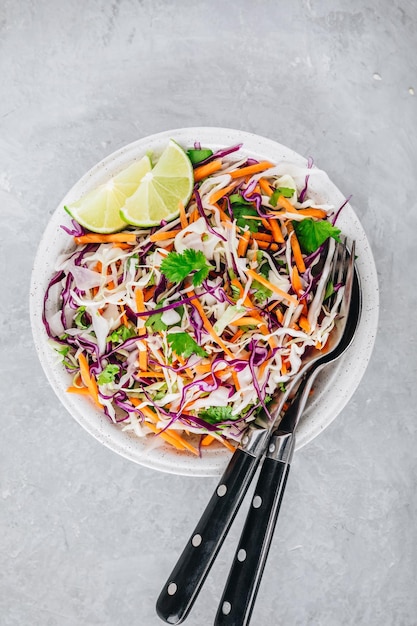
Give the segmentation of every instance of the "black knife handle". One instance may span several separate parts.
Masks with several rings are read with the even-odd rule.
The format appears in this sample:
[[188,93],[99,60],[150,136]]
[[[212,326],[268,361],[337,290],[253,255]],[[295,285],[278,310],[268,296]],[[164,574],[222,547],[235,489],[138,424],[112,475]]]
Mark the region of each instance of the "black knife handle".
[[259,460],[259,456],[254,456],[238,448],[234,453],[203,514],[166,583],[157,601],[156,608],[158,616],[169,624],[179,624],[185,619],[193,604],[224,540],[237,512],[257,467]]
[[287,462],[266,457],[264,461],[255,490],[249,511],[235,555],[234,559],[218,610],[214,624],[218,626],[245,626],[249,624],[277,520],[290,466]]

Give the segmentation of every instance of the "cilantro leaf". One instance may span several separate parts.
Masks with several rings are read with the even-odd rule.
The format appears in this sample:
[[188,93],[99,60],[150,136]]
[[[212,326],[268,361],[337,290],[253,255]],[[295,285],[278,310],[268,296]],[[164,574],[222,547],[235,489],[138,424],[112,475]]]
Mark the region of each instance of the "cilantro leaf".
[[199,356],[208,356],[207,352],[202,348],[198,344],[187,332],[172,332],[167,334],[167,338],[168,342],[171,346],[173,351],[179,356],[183,356],[187,358],[193,354],[197,354]]
[[[145,323],[145,327],[152,328],[153,331],[158,332],[162,331],[167,330],[168,326],[165,322],[162,321],[163,312],[159,312],[161,313],[156,313],[148,317]],[[184,312],[184,305],[180,305],[175,307],[175,311],[179,314],[182,320]],[[165,299],[163,299],[158,303],[161,307],[165,304]]]
[[133,328],[129,328],[124,325],[122,325],[114,331],[107,337],[107,341],[111,341],[113,343],[122,343],[136,334]]
[[86,306],[80,306],[77,310],[77,311],[74,317],[74,322],[78,328],[84,330],[90,327],[85,313],[86,311]]
[[[234,219],[236,219],[236,223],[239,228],[244,229],[247,225],[250,232],[254,233],[258,232],[259,228],[261,224],[261,219],[257,220],[249,219],[248,221],[245,216],[256,217],[260,217],[255,207],[251,204],[244,201],[241,197],[236,194],[230,197],[231,204],[231,208],[233,215]],[[236,197],[240,200],[234,202],[231,200]]]
[[209,423],[213,424],[233,419],[232,412],[232,407],[227,405],[228,406],[222,406],[210,407],[199,412],[199,417]]
[[116,374],[120,371],[120,367],[117,365],[108,364],[103,371],[99,374],[97,378],[97,382],[99,385],[106,384],[113,382],[115,379]]
[[208,262],[203,252],[199,250],[189,249],[185,249],[182,254],[174,251],[170,252],[161,264],[161,271],[169,281],[176,283],[181,283],[188,275],[193,275],[193,285],[196,286],[200,285],[204,279],[208,276],[211,266]]
[[310,254],[319,248],[325,241],[331,237],[335,239],[338,243],[340,240],[339,236],[341,231],[326,220],[316,221],[311,218],[307,218],[300,221],[293,221],[292,223],[302,250],[305,254]]
[[147,318],[145,323],[145,327],[150,328],[156,332],[158,332],[166,330],[169,327],[162,321],[162,317],[163,313],[157,313],[153,315],[152,315]]
[[275,189],[271,196],[269,200],[269,202],[272,206],[276,207],[278,202],[279,196],[282,196],[286,198],[292,198],[294,194],[295,190],[291,188],[284,187],[280,187],[276,189]]

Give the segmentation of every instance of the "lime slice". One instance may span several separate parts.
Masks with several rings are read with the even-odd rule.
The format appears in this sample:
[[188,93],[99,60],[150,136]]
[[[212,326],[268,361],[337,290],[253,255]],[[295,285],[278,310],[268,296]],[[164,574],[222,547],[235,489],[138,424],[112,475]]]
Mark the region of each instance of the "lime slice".
[[186,206],[192,193],[194,180],[192,164],[186,153],[175,141],[171,139],[152,171],[145,175],[134,194],[129,197],[120,211],[121,217],[129,224],[141,227],[148,227],[159,225],[162,220],[170,221],[178,216],[180,203]]
[[120,210],[124,205],[127,199],[134,194],[144,176],[151,171],[151,163],[148,156],[144,156],[141,160],[134,162],[106,183],[93,190],[73,204],[65,207],[66,211],[85,228],[96,233],[111,233],[116,232],[126,227],[126,222],[120,218]]

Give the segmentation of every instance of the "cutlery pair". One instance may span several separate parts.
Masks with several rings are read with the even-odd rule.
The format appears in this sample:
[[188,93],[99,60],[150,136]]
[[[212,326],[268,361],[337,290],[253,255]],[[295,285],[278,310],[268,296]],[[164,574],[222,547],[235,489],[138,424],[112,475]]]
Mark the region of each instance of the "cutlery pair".
[[[331,260],[325,281],[344,285],[342,297],[333,294],[329,307],[333,306],[339,297],[340,305],[334,328],[328,339],[324,353],[315,349],[306,357],[302,368],[285,391],[272,400],[269,410],[273,420],[259,420],[251,427],[234,453],[203,514],[158,598],[156,609],[160,618],[169,624],[179,624],[186,618],[219,551],[247,491],[261,460],[263,460],[256,487],[215,620],[215,626],[245,626],[249,624],[270,546],[285,489],[295,444],[295,433],[314,381],[321,370],[341,356],[352,343],[359,320],[361,309],[361,294],[358,277],[354,267],[354,241],[349,254],[345,241],[337,244],[331,239],[328,251]],[[283,414],[283,406],[292,398],[289,408]]]

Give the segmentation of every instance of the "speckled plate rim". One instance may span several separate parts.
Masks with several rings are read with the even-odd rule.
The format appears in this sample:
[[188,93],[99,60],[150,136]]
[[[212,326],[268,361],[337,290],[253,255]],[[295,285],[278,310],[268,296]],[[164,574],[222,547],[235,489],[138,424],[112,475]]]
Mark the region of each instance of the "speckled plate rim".
[[[56,361],[56,357],[48,342],[42,320],[43,297],[58,255],[70,249],[71,241],[60,225],[70,225],[70,218],[63,209],[64,205],[74,201],[133,161],[139,159],[150,150],[158,154],[163,150],[169,138],[173,138],[184,146],[192,146],[196,140],[214,149],[243,142],[242,150],[252,156],[276,162],[286,160],[305,167],[308,160],[292,150],[268,138],[238,130],[212,127],[191,127],[164,131],[138,140],[112,153],[90,169],[72,188],[63,199],[51,217],[40,242],[33,266],[30,291],[30,312],[32,332],[36,350],[44,371],[59,400],[76,421],[98,441],[120,455],[143,466],[169,473],[194,476],[217,476],[223,471],[231,455],[223,447],[206,449],[202,458],[182,454],[157,441],[152,444],[116,427],[85,398],[66,393],[70,377]],[[361,318],[355,339],[348,353],[324,374],[317,383],[313,401],[308,405],[297,433],[297,448],[304,446],[326,428],[344,408],[359,385],[370,359],[377,330],[379,302],[377,273],[371,249],[365,233],[350,203],[343,208],[337,223],[347,236],[356,240],[357,250],[357,268],[360,278],[363,302]],[[322,201],[340,207],[346,199],[323,171],[316,190]]]

